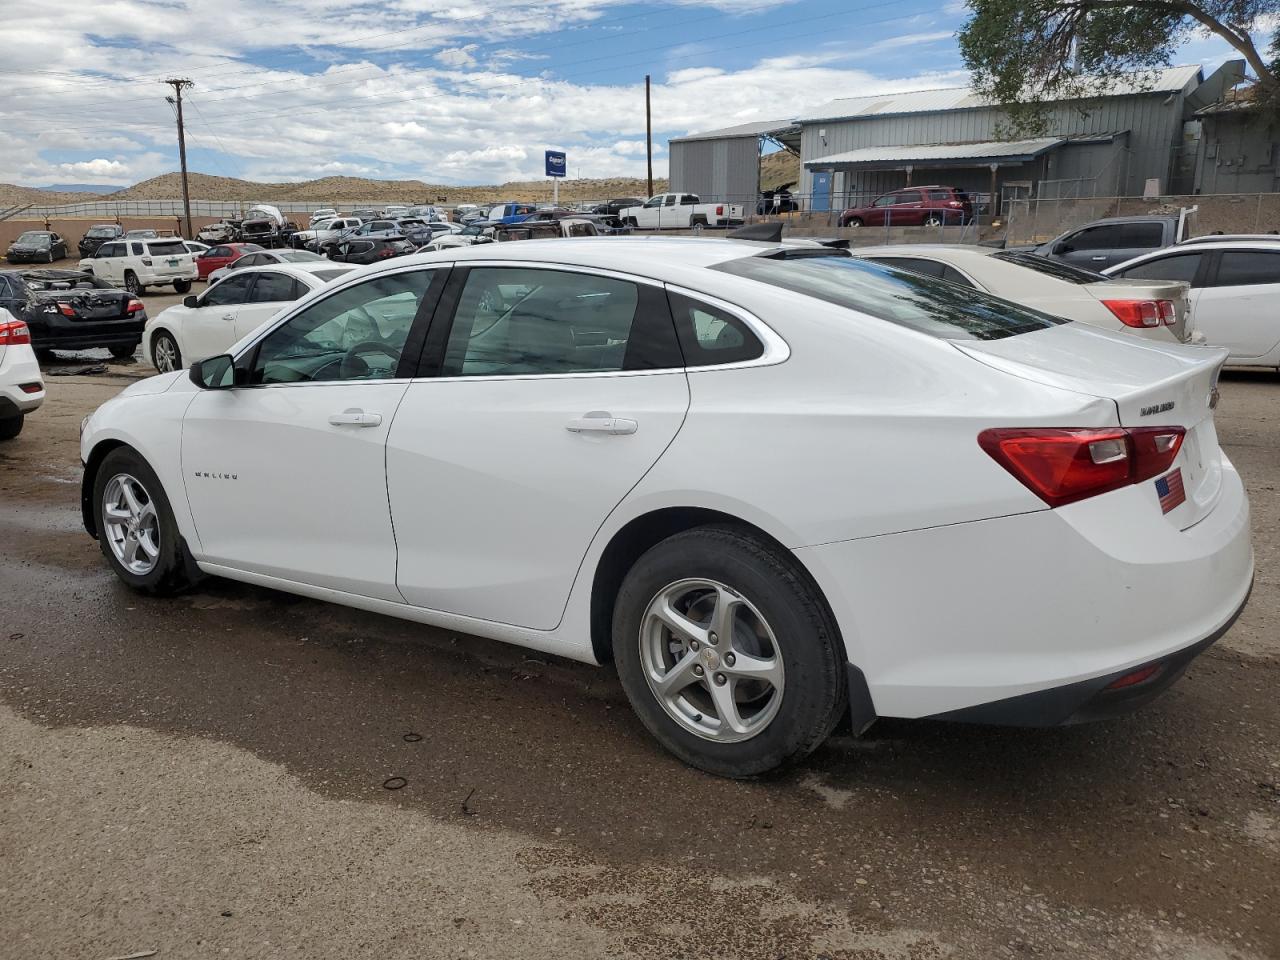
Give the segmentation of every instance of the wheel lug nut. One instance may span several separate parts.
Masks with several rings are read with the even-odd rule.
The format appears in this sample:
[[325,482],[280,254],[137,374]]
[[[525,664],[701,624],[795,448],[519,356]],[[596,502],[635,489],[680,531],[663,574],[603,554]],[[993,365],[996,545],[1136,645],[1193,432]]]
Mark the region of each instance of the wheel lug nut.
[[704,668],[700,665],[694,665],[693,670],[695,676],[703,676],[704,672]]
[[700,649],[700,643],[696,640],[691,640],[689,644],[690,649],[695,652]]
[[722,673],[716,673],[714,676],[714,680],[717,685],[724,685],[727,681],[726,676]]
[[708,636],[708,642],[712,645],[716,645],[718,642],[718,637],[716,633],[712,632]]
[[726,665],[732,667],[736,663],[736,657],[732,652],[725,654],[724,661]]

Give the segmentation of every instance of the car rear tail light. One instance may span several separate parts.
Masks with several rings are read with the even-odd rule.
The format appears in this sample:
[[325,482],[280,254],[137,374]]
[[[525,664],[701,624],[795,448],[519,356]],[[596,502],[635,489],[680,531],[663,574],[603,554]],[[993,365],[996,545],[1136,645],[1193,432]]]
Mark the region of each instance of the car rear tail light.
[[144,310],[144,304],[138,299],[134,298],[129,300],[126,306],[126,314],[132,314]]
[[64,302],[59,302],[58,305],[59,311],[64,315],[70,317],[76,317],[77,314],[73,306]]
[[0,323],[0,346],[5,346],[25,344],[30,344],[30,330],[24,321],[8,321]]
[[955,200],[947,201],[947,206],[957,208],[964,206],[960,201]]
[[1173,325],[1176,321],[1176,313],[1174,301],[1169,300],[1160,300],[1158,302],[1161,319],[1165,325]]
[[724,213],[724,209],[723,205],[718,205],[716,209],[716,215],[721,217]]
[[1169,469],[1177,455],[1185,434],[1185,428],[1177,426],[1136,428],[1000,428],[984,430],[978,436],[979,445],[1013,476],[1050,506],[1057,507],[1153,478]]
[[142,257],[140,261],[142,265],[150,267],[152,264],[152,259],[149,257]]
[[40,392],[43,388],[41,383],[35,382],[37,383],[29,383],[19,384],[20,388],[24,393],[33,394]]
[[1159,302],[1154,300],[1103,300],[1102,302],[1121,322],[1130,327],[1140,328],[1160,326],[1162,321],[1162,311]]

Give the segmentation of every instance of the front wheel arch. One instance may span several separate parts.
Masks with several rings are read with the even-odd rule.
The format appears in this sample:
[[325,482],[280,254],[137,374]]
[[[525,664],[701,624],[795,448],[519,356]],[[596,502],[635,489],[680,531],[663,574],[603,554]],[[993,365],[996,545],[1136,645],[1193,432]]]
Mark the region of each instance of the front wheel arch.
[[94,511],[93,494],[97,474],[102,462],[109,453],[116,448],[128,446],[125,442],[115,439],[107,439],[98,443],[91,451],[85,465],[81,487],[81,499],[82,521],[85,529],[96,541],[97,537],[97,527]]

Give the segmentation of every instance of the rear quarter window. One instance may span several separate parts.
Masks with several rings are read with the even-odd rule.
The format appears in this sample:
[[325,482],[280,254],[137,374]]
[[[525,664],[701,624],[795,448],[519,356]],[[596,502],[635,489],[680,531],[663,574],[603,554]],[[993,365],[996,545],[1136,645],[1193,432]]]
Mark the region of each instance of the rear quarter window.
[[716,269],[850,309],[942,339],[969,340],[994,340],[1041,330],[1068,322],[971,289],[920,274],[847,256],[833,255],[781,259],[759,256],[742,258],[715,265]]

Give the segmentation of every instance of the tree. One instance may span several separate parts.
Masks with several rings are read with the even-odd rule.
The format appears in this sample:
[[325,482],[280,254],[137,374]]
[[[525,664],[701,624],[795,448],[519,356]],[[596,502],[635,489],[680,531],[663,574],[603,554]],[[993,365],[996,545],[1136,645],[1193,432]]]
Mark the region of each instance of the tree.
[[1138,81],[1171,64],[1178,48],[1199,30],[1221,37],[1243,56],[1256,79],[1255,99],[1259,106],[1274,112],[1280,107],[1280,31],[1267,54],[1277,60],[1268,63],[1251,38],[1251,30],[1280,16],[1279,0],[996,0],[968,0],[973,15],[958,34],[961,53],[973,76],[974,90],[993,101],[1007,105],[1013,128],[1026,134],[1044,128],[1046,100],[1083,99],[1103,93],[1123,74],[1138,74]]

